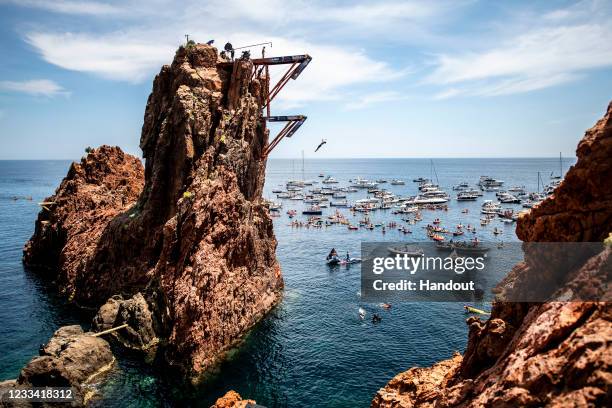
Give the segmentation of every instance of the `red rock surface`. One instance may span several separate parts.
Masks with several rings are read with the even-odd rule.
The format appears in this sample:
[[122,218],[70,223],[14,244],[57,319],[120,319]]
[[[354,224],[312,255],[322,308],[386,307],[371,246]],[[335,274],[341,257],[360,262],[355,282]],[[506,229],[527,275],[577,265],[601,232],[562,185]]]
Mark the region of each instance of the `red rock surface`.
[[211,408],[248,408],[255,405],[255,401],[251,400],[243,400],[241,396],[237,392],[233,391],[228,391],[223,397],[219,398]]
[[37,220],[33,237],[28,241],[24,249],[24,261],[27,266],[46,271],[57,280],[59,291],[69,297],[74,297],[77,281],[82,278],[87,269],[86,263],[92,258],[97,249],[98,242],[103,233],[108,222],[134,204],[142,190],[144,182],[144,170],[140,161],[135,157],[125,154],[117,147],[101,146],[85,156],[80,163],[73,163],[54,195],[45,199]]
[[71,403],[34,403],[18,401],[13,402],[4,400],[0,401],[0,406],[4,407],[59,406],[84,406],[96,390],[89,385],[100,380],[106,372],[112,368],[115,360],[112,354],[109,344],[102,338],[93,336],[89,333],[84,333],[79,325],[61,327],[56,331],[47,344],[42,346],[37,357],[32,358],[21,370],[18,379],[0,382],[0,395],[11,389],[27,387],[73,387],[75,401]]
[[[54,267],[53,255],[59,251],[62,259],[72,259],[76,262],[59,262],[59,274],[74,300],[81,304],[100,306],[111,296],[120,294],[127,298],[141,291],[147,300],[155,321],[156,335],[163,340],[165,360],[191,378],[195,378],[218,361],[233,344],[280,300],[283,284],[280,268],[275,256],[276,243],[270,218],[262,201],[266,160],[262,153],[269,137],[265,122],[261,118],[262,92],[269,82],[265,77],[251,76],[252,62],[239,59],[232,65],[218,59],[216,49],[205,44],[179,48],[171,65],[163,67],[155,79],[147,104],[140,143],[146,161],[142,193],[136,202],[134,193],[124,200],[117,190],[108,187],[108,205],[102,214],[97,204],[91,217],[83,217],[77,204],[49,209],[57,230],[64,231],[74,225],[81,235],[73,234],[62,240],[46,240],[47,234],[37,232],[26,246],[24,258],[28,265],[43,264]],[[80,197],[73,195],[85,182],[75,181],[76,189],[60,189],[61,196],[71,203],[82,203]],[[134,173],[130,183],[141,186],[142,175]],[[135,326],[134,334],[144,332]],[[71,173],[61,186],[70,182]]]
[[[485,322],[475,317],[468,318],[469,332],[468,346],[463,357],[459,355],[428,368],[413,368],[397,376],[375,394],[371,407],[506,407],[529,406],[567,407],[612,406],[612,309],[609,302],[581,301],[584,290],[591,290],[594,282],[609,282],[612,275],[612,245],[607,245],[599,254],[586,257],[578,264],[562,264],[557,252],[542,259],[527,246],[525,262],[517,264],[498,288],[501,295],[515,289],[524,290],[535,285],[545,285],[558,281],[563,284],[551,297],[552,301],[543,304],[495,302],[490,319]],[[577,150],[578,161],[568,172],[563,182],[551,197],[519,219],[517,229],[518,237],[527,242],[603,241],[612,230],[612,103],[604,118],[586,133]],[[602,298],[610,299],[610,288]]]

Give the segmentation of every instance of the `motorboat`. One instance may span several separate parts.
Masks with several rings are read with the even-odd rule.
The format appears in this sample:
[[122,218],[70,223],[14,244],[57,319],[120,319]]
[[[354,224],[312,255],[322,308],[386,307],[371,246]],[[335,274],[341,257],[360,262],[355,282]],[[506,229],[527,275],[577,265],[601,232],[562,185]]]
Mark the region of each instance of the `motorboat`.
[[420,257],[424,255],[424,251],[420,248],[415,248],[408,245],[401,245],[403,246],[388,247],[387,249],[389,253],[394,254],[405,255],[409,257]]
[[419,205],[436,204],[440,204],[448,202],[448,199],[441,197],[431,197],[417,196],[410,200],[407,200],[406,203],[410,204]]
[[481,176],[478,184],[481,188],[488,187],[499,187],[503,185],[504,181],[495,179],[491,177],[487,176]]
[[395,179],[390,182],[391,185],[405,185],[405,182],[403,180],[399,179]]
[[337,180],[330,176],[327,176],[322,182],[322,183],[327,184],[337,184],[338,182]]
[[352,181],[352,187],[362,189],[376,188],[378,185],[378,183],[374,182],[358,177],[357,179]]
[[509,193],[502,193],[498,196],[498,200],[502,203],[507,204],[520,204],[521,200],[517,197]]
[[320,206],[316,205],[313,205],[302,211],[302,214],[305,215],[322,215],[322,211]]
[[460,255],[463,254],[463,255],[467,254],[472,255],[483,255],[491,249],[488,247],[483,245],[479,242],[472,241],[474,242],[456,242],[452,244],[452,248]]
[[349,207],[348,201],[346,200],[341,200],[339,201],[331,201],[329,205],[333,207]]
[[477,200],[478,196],[474,194],[468,193],[463,191],[458,193],[456,198],[458,202],[459,201],[473,201]]

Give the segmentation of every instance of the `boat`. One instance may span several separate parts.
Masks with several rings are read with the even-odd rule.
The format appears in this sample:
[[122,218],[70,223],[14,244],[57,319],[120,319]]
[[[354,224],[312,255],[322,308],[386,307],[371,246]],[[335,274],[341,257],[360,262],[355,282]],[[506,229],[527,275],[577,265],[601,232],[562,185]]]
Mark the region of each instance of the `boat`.
[[350,224],[348,226],[348,230],[358,230],[359,228],[360,227]]
[[499,187],[503,185],[504,181],[495,179],[491,177],[487,176],[481,176],[478,185],[485,191],[487,191],[486,188]]
[[391,185],[405,185],[405,182],[403,180],[399,179],[395,179],[390,182]]
[[420,248],[414,248],[408,245],[402,245],[404,246],[389,247],[387,248],[388,252],[394,254],[405,255],[409,257],[419,257],[424,255],[424,251]]
[[268,207],[270,211],[279,212],[282,208],[282,203],[272,201],[268,203]]
[[338,201],[331,201],[329,205],[333,207],[349,207],[347,200],[342,200]]
[[325,177],[324,173],[320,173],[318,177],[322,178]]
[[478,196],[477,195],[465,192],[462,192],[458,193],[456,198],[458,202],[459,201],[473,201],[477,200]]
[[326,260],[326,263],[329,265],[339,265],[341,261],[339,257],[338,256],[334,256]]
[[413,182],[418,183],[422,183],[427,181],[428,180],[422,177],[418,177],[418,178],[413,179]]
[[417,196],[410,200],[407,200],[406,203],[419,205],[436,204],[440,204],[448,202],[448,199],[441,197],[431,197]]
[[452,188],[455,191],[461,191],[466,189],[469,188],[469,184],[466,182],[462,182]]
[[453,236],[459,236],[464,234],[464,231],[460,230],[456,230],[458,231],[453,231]]
[[355,188],[367,189],[372,188],[376,188],[378,184],[379,183],[373,182],[371,182],[368,180],[358,177],[358,178],[352,181],[352,185],[351,186]]
[[482,245],[478,242],[458,242],[452,244],[453,249],[459,254],[481,255],[484,254],[490,250],[490,248]]
[[436,248],[437,249],[443,251],[452,251],[453,249],[453,245],[450,243],[438,242],[435,244]]
[[317,205],[313,205],[302,211],[302,214],[305,215],[321,215],[322,213],[321,207]]
[[490,313],[483,310],[479,309],[469,306],[465,305],[464,308],[467,314],[468,313],[474,313],[486,315],[490,315]]
[[330,176],[327,176],[322,182],[322,183],[327,184],[337,184],[338,182],[337,180]]
[[376,182],[380,184],[387,183],[387,180],[383,179],[377,179]]
[[517,193],[524,193],[525,191],[525,186],[513,186],[507,190],[510,192]]
[[361,258],[349,258],[348,260],[344,259],[340,260],[340,264],[343,265],[348,265],[352,264],[361,263],[362,262]]
[[521,200],[515,196],[509,193],[505,192],[498,194],[498,199],[501,203],[508,204],[520,204]]

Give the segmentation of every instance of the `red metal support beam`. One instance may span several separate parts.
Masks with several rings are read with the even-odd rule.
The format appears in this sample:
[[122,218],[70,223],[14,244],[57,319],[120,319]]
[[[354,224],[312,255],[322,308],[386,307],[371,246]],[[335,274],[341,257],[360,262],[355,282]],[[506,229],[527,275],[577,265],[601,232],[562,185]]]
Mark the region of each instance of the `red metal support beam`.
[[287,122],[283,128],[277,135],[268,145],[264,150],[263,156],[267,157],[272,150],[286,137],[288,138],[292,137],[295,132],[299,129],[307,118],[306,116],[300,115],[293,115],[289,116],[272,116],[265,119],[271,122]]

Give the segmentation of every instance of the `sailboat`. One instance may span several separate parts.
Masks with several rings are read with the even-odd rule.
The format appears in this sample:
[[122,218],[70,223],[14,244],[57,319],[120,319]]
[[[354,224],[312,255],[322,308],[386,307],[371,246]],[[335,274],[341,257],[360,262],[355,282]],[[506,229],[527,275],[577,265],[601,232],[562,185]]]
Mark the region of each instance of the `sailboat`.
[[563,177],[562,162],[562,154],[560,151],[559,158],[559,163],[560,171],[559,175],[554,175],[554,172],[551,172],[550,178],[554,180],[557,180],[562,178]]

